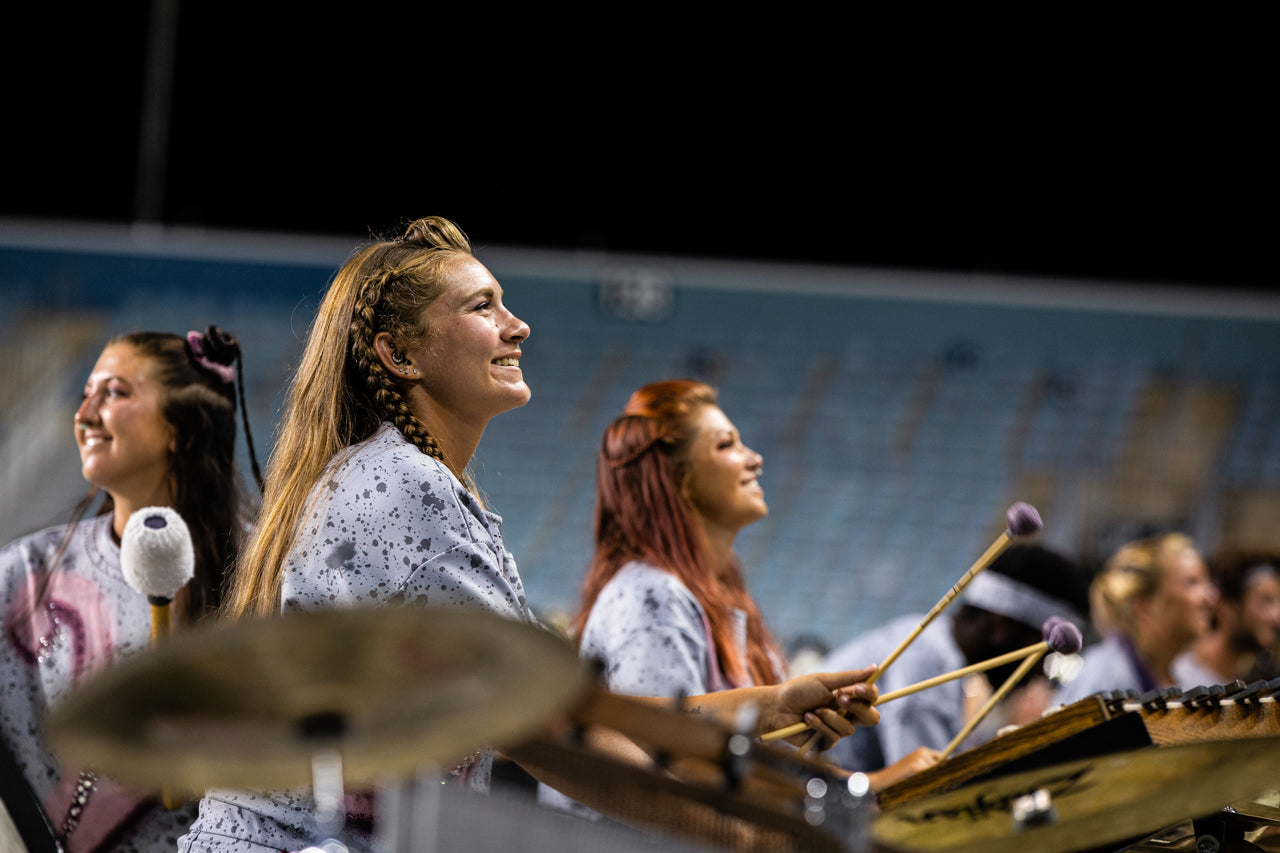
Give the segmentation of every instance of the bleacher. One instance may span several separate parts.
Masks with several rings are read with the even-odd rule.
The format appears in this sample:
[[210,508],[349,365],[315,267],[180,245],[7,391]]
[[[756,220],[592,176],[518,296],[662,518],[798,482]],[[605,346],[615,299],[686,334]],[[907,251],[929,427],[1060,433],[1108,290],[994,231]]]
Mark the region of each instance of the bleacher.
[[[1087,309],[1054,304],[1052,282],[1008,302],[921,296],[888,272],[849,271],[847,287],[830,286],[840,271],[667,264],[675,298],[670,313],[654,322],[627,321],[600,311],[597,276],[582,258],[481,251],[507,292],[507,303],[534,329],[522,365],[535,397],[528,406],[491,422],[473,467],[488,504],[503,516],[505,540],[518,559],[533,605],[549,617],[572,609],[590,552],[595,456],[602,430],[637,386],[662,377],[691,376],[713,383],[748,444],[763,453],[770,515],[737,540],[750,585],[780,640],[811,633],[835,643],[894,614],[930,607],[1003,528],[1004,509],[1015,499],[1034,502],[1046,519],[1045,541],[1077,557],[1095,557],[1121,529],[1164,524],[1186,525],[1209,550],[1227,536],[1280,543],[1280,312],[1243,318],[1222,313],[1109,307],[1104,290]],[[53,522],[82,494],[70,425],[80,385],[99,347],[112,332],[143,327],[181,331],[216,323],[236,333],[244,343],[251,415],[260,459],[266,457],[284,386],[321,290],[350,247],[344,244],[298,259],[153,253],[139,260],[103,249],[28,247],[0,240],[0,300],[10,341],[43,340],[41,364],[58,372],[51,378],[5,348],[7,371],[20,385],[58,390],[55,399],[37,404],[11,384],[0,397],[3,402],[4,540]],[[42,478],[22,473],[36,435],[53,436]],[[57,288],[43,289],[38,276],[56,269]],[[39,315],[40,327],[13,319]]]

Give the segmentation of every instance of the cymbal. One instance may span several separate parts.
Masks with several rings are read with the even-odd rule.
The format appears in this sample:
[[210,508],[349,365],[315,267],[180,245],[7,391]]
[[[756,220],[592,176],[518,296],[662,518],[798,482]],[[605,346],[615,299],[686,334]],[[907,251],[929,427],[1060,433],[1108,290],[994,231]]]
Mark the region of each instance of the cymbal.
[[430,762],[449,766],[486,745],[499,746],[525,738],[588,687],[591,678],[568,643],[545,630],[480,611],[406,606],[297,612],[278,618],[192,630],[98,673],[72,692],[46,720],[51,741],[60,754],[127,784],[150,790],[164,787],[197,792],[209,787],[287,788],[311,783],[311,757],[325,750],[339,753],[345,780],[356,784],[409,773]]
[[[1202,817],[1274,786],[1280,769],[1280,738],[1259,738],[1146,748],[1045,767],[973,784],[939,795],[917,800],[879,816],[872,829],[878,844],[900,851],[947,851],[951,853],[1026,853],[1064,853],[1145,836],[1186,819]],[[1010,814],[1014,800],[1041,789],[1049,791],[1056,821],[1018,831]]]

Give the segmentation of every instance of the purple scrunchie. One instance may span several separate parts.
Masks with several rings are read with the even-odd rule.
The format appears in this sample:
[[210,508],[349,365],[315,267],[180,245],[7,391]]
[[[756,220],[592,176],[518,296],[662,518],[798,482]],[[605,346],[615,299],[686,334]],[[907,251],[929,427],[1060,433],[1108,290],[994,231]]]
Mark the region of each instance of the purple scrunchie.
[[192,353],[193,360],[200,366],[213,373],[224,383],[231,384],[234,380],[234,371],[231,366],[215,362],[205,356],[203,350],[204,334],[194,330],[188,332],[186,340]]

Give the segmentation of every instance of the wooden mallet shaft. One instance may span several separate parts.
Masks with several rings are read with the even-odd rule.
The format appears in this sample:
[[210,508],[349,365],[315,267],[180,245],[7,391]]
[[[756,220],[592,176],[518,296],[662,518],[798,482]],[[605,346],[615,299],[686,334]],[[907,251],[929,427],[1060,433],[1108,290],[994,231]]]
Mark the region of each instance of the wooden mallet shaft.
[[941,754],[939,762],[949,757],[977,726],[994,708],[1030,671],[1044,656],[1048,649],[1046,643],[1046,647],[1027,657],[1023,662],[966,724]]
[[[935,618],[942,612],[977,575],[991,565],[1000,554],[1010,546],[1016,537],[1030,535],[1042,529],[1042,521],[1037,511],[1029,504],[1019,502],[1010,506],[1006,513],[1007,527],[940,600],[933,607],[913,630],[880,664],[876,672],[869,678],[867,683],[874,683]],[[809,754],[820,740],[820,735],[816,734],[798,749],[801,756]]]
[[[877,706],[972,674],[989,670],[1020,660],[1039,651],[1049,651],[1049,644],[1044,641],[980,662],[880,695],[875,704]],[[766,733],[759,738],[764,742],[769,742],[797,735],[810,728],[807,724],[802,722]]]

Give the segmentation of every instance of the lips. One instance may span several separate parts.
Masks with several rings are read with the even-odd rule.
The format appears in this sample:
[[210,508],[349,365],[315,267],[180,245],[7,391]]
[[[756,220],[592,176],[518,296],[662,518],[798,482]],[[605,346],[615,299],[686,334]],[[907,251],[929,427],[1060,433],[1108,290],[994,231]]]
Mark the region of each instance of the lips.
[[87,448],[99,445],[110,439],[108,435],[98,431],[86,431],[82,433],[82,445]]

